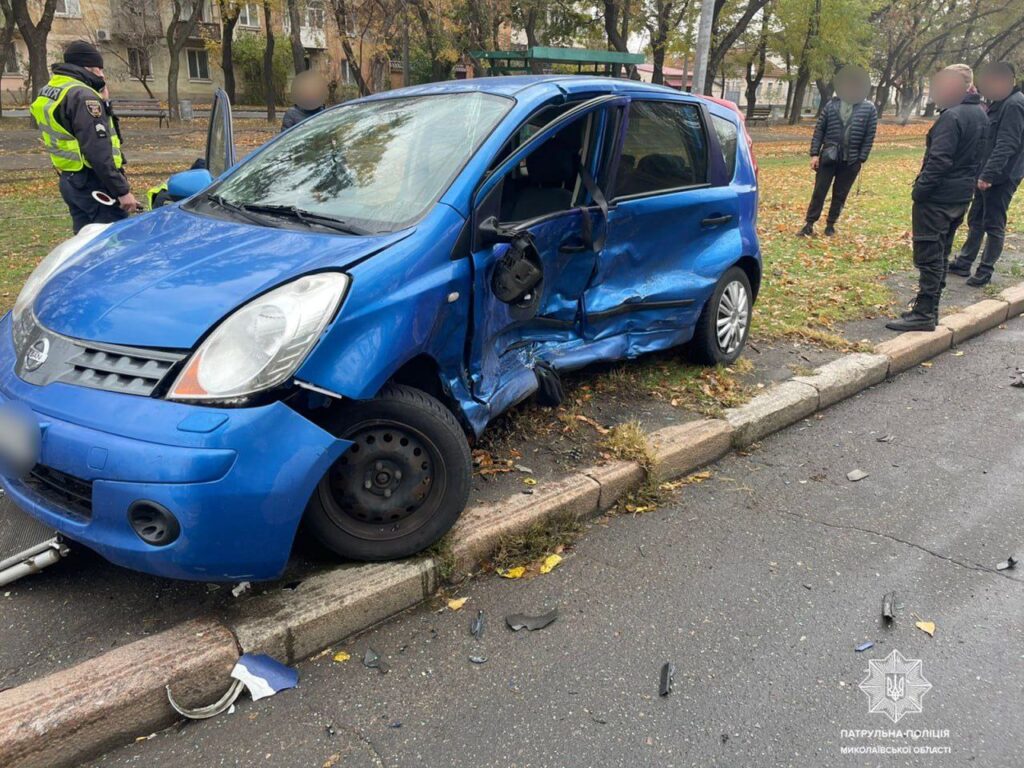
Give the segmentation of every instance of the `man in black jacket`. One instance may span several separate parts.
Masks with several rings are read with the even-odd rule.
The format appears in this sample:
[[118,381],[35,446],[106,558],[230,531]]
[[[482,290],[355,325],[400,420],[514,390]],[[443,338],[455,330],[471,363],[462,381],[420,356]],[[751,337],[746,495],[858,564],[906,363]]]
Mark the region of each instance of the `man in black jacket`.
[[937,325],[940,295],[945,283],[947,263],[947,246],[962,222],[973,194],[984,148],[987,119],[978,94],[970,91],[971,79],[969,68],[953,66],[940,71],[932,78],[931,95],[941,114],[927,134],[925,157],[913,188],[913,262],[919,271],[919,290],[912,309],[885,325],[888,329],[899,331],[932,331]]
[[[1001,62],[986,65],[979,79],[980,90],[988,102],[988,129],[982,166],[968,219],[969,234],[955,261],[948,268],[952,274],[969,277],[966,284],[977,287],[984,286],[991,281],[995,265],[1003,250],[1008,207],[1024,175],[1024,94],[1015,83],[1016,72],[1011,64]],[[971,268],[987,235],[985,247],[975,274],[971,277]]]
[[814,225],[821,216],[826,196],[831,186],[832,195],[824,234],[831,236],[835,234],[835,226],[863,163],[867,161],[873,145],[877,127],[877,113],[873,104],[866,98],[870,90],[870,79],[868,73],[859,67],[847,66],[838,73],[835,80],[836,96],[824,105],[819,115],[811,142],[811,169],[816,172],[815,184],[805,223],[797,234],[801,236],[812,236]]
[[281,130],[284,131],[323,111],[327,97],[327,87],[322,77],[314,72],[308,70],[297,75],[294,79],[292,84],[293,106],[286,111],[282,120]]

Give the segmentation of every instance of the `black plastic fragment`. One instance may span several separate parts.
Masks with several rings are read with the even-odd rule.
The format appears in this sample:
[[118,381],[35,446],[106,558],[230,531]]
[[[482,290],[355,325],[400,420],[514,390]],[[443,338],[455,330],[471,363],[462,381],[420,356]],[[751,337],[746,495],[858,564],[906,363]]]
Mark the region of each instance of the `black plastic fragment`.
[[554,622],[558,617],[558,609],[555,608],[544,614],[536,616],[528,616],[524,614],[513,614],[505,617],[506,624],[514,631],[518,631],[524,628],[531,631],[542,629]]
[[479,641],[483,636],[485,629],[485,619],[483,610],[478,610],[476,617],[472,621],[470,627],[470,632],[475,639]]
[[390,670],[388,666],[377,652],[373,648],[368,646],[364,654],[363,661],[363,665],[368,668],[378,670],[380,674],[386,674]]
[[1001,562],[996,565],[996,569],[1000,571],[1007,570],[1015,568],[1019,561],[1015,556],[1011,555],[1006,560]]
[[539,405],[546,407],[557,407],[563,402],[565,395],[563,386],[558,373],[550,364],[541,361],[534,364],[534,370],[538,383],[538,387],[535,397]]
[[882,608],[882,618],[888,623],[894,621],[895,617],[896,597],[896,592],[890,592],[883,595]]
[[659,689],[659,696],[667,696],[672,690],[674,680],[675,666],[670,662],[666,662],[661,669]]

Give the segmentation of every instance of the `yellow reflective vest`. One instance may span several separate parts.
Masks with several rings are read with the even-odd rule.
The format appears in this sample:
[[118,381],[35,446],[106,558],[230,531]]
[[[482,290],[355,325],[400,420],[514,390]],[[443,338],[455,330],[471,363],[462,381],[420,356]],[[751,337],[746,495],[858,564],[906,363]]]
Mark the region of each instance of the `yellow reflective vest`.
[[[92,88],[78,80],[65,75],[54,75],[30,106],[30,112],[41,132],[41,139],[50,156],[51,161],[57,170],[73,172],[91,166],[83,154],[77,138],[56,120],[57,111],[67,95],[74,88],[84,88],[102,102],[102,96]],[[123,166],[120,138],[111,124],[109,133],[112,146],[115,169]]]

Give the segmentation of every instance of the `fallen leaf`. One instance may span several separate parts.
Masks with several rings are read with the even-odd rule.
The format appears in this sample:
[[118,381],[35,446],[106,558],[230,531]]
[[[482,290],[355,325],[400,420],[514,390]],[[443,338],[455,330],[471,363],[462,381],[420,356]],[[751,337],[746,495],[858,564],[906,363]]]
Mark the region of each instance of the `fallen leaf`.
[[519,566],[503,570],[498,570],[498,574],[504,578],[509,579],[520,579],[526,572],[526,568],[523,566]]
[[340,663],[350,660],[351,656],[347,651],[342,650],[334,654],[332,661]]
[[557,554],[553,554],[546,557],[539,569],[541,574],[546,574],[550,572],[561,563],[562,557]]
[[935,623],[931,621],[918,621],[914,623],[917,628],[933,637],[936,629]]
[[531,477],[527,477],[523,479],[524,484],[531,486],[533,486],[537,484],[537,480],[535,478]]
[[447,602],[447,606],[449,610],[454,611],[458,611],[464,606],[468,599],[468,597],[464,597],[456,599],[449,599]]

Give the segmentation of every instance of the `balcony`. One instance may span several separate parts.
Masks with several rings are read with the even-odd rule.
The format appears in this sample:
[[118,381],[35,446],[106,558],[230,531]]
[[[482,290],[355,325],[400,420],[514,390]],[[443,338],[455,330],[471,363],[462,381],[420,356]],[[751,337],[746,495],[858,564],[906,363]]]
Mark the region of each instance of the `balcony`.
[[[215,22],[209,22],[200,21],[196,25],[188,39],[191,41],[208,40],[220,40],[221,32],[220,24]],[[187,26],[187,21],[178,21],[177,25],[179,29]]]

